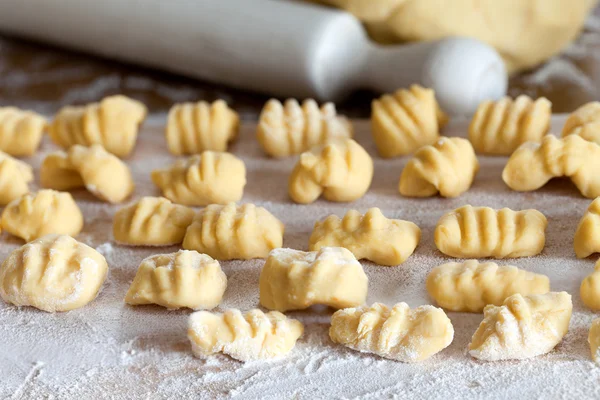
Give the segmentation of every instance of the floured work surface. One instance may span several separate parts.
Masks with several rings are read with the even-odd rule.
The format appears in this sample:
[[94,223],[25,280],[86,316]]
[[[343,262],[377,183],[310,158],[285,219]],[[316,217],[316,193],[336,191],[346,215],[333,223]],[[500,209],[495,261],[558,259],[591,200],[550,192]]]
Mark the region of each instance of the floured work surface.
[[[310,205],[294,205],[287,196],[287,178],[297,159],[269,160],[261,152],[254,136],[254,125],[245,125],[238,141],[230,149],[247,163],[248,181],[242,201],[263,205],[286,224],[284,246],[306,250],[314,221],[333,213],[341,216],[351,207],[363,212],[376,205],[389,217],[411,220],[422,228],[422,239],[414,254],[400,267],[384,267],[362,262],[370,281],[368,303],[377,301],[391,305],[403,300],[412,307],[432,303],[425,290],[425,276],[434,267],[450,260],[435,249],[432,234],[440,215],[465,204],[516,209],[536,208],[548,216],[547,245],[540,257],[498,261],[500,265],[510,264],[550,276],[553,291],[565,290],[573,295],[574,311],[569,332],[553,353],[530,360],[487,363],[466,356],[466,347],[482,318],[482,314],[448,313],[455,328],[455,340],[446,350],[419,364],[404,364],[353,351],[332,343],[328,336],[330,309],[315,309],[287,314],[305,323],[305,333],[289,356],[281,360],[243,364],[221,355],[205,361],[193,357],[186,335],[188,310],[172,311],[156,306],[130,307],[122,301],[142,259],[152,254],[174,252],[178,248],[135,248],[119,246],[112,241],[112,215],[120,207],[102,203],[83,190],[73,193],[85,216],[85,228],[78,238],[105,254],[111,271],[99,297],[86,307],[66,313],[49,314],[30,308],[18,308],[0,302],[0,398],[38,398],[45,395],[63,398],[213,398],[231,396],[238,398],[274,398],[368,397],[413,396],[418,398],[505,397],[600,397],[600,369],[592,363],[586,336],[594,314],[584,307],[579,296],[580,280],[592,271],[596,258],[576,260],[572,243],[577,223],[592,200],[583,198],[569,180],[554,180],[537,192],[514,193],[500,180],[505,157],[480,157],[481,169],[470,191],[455,199],[406,199],[397,192],[398,179],[407,157],[390,160],[375,158],[375,177],[367,196],[351,204],[318,201]],[[133,156],[127,160],[136,179],[135,197],[160,194],[150,181],[150,170],[173,161],[163,139],[164,116],[146,121]],[[258,279],[263,260],[220,262],[229,282],[220,310],[231,306],[245,310],[258,305]],[[375,157],[375,150],[367,122],[356,122],[357,139]],[[22,242],[3,233],[0,246],[2,260]],[[37,178],[42,157],[55,148],[45,137],[41,152],[32,159]],[[456,121],[444,130],[446,135],[466,135],[467,122]],[[556,117],[553,132],[559,132],[565,117]]]

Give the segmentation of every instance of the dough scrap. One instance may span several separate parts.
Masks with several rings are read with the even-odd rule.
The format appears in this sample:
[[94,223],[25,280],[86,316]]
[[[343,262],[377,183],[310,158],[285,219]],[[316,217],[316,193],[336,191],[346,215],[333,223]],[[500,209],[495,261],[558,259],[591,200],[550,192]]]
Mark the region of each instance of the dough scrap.
[[379,153],[381,157],[388,158],[410,154],[421,147],[435,143],[439,137],[439,131],[447,121],[447,117],[440,109],[433,90],[424,88],[418,85],[413,85],[408,89],[400,89],[392,94],[384,94],[381,98],[373,100],[372,105],[371,124],[372,134]]
[[211,103],[205,101],[182,103],[175,104],[170,110],[168,115],[165,135],[169,151],[174,155],[197,154],[207,150],[223,152],[227,151],[228,143],[236,139],[239,129],[239,115],[229,107],[225,101],[218,100]]
[[229,309],[222,313],[213,313],[205,311],[199,311],[192,314],[189,319],[188,328],[188,337],[192,345],[192,351],[198,358],[206,358],[216,353],[224,353],[235,359],[242,361],[262,360],[280,358],[292,350],[298,338],[303,334],[304,328],[302,322],[287,317],[282,313],[275,311],[264,313],[258,309],[253,309],[243,313],[236,309]]
[[399,191],[403,196],[414,197],[430,197],[439,193],[442,197],[456,197],[469,190],[479,169],[479,163],[472,146],[468,140],[456,137],[451,138],[441,137],[435,144],[421,147],[408,162],[402,172],[399,183]]
[[258,207],[253,204],[236,205],[234,202],[227,205],[210,205],[198,212],[194,218],[192,223],[187,229],[183,242],[183,248],[207,254],[216,259],[220,260],[266,258],[271,250],[281,247],[283,242],[284,224],[263,207]]
[[566,292],[550,292],[550,293],[526,296],[516,294],[506,299],[501,306],[489,305],[484,308],[484,318],[471,340],[468,349],[471,356],[480,360],[489,361],[530,358],[550,352],[562,339],[567,332],[572,312],[572,305],[571,296]]
[[314,146],[326,144],[329,140],[339,138],[351,138],[353,133],[350,121],[344,117],[336,114],[336,109],[334,103],[325,103],[320,108],[315,100],[306,98],[301,105],[294,99],[287,99],[284,104],[275,99],[270,99],[262,109],[257,126],[257,138],[261,147],[268,155],[280,158],[309,151]]
[[227,278],[220,266],[219,262],[206,255],[195,251],[181,250],[175,253],[154,255],[143,260],[138,269],[135,277],[126,294],[125,302],[131,305],[157,304],[170,309],[185,307],[196,310],[203,309],[212,309],[220,304],[227,286]]
[[113,220],[113,236],[118,243],[137,246],[167,246],[182,243],[187,227],[191,224],[195,214],[193,210],[185,206],[174,204],[166,198],[145,196],[132,204],[122,208],[115,213]]
[[491,262],[480,263],[476,260],[468,260],[462,263],[452,262],[435,267],[428,275],[426,282],[427,291],[439,306],[449,311],[481,313],[487,304],[500,306],[506,298],[518,293],[524,296],[535,294],[543,294],[550,291],[550,281],[547,276],[523,270],[513,266],[499,266],[495,263]]
[[483,258],[487,257],[502,258],[511,258],[532,256],[538,254],[543,250],[545,243],[545,230],[547,226],[547,219],[542,213],[534,209],[515,211],[505,208],[497,210],[487,207],[474,207],[467,205],[446,214],[438,221],[435,231],[435,244],[440,251],[449,256],[459,258]]
[[528,142],[520,146],[510,157],[502,174],[503,181],[512,189],[518,191],[531,191],[539,189],[547,183],[550,179],[558,177],[569,177],[583,195],[588,198],[594,198],[600,196],[600,149],[600,145],[585,140],[577,135],[569,135],[563,139],[559,139],[552,135],[546,135],[543,139],[541,144]]
[[589,332],[588,337],[588,342],[590,346],[591,356],[594,362],[599,362],[600,360],[600,318],[595,318],[592,322]]
[[590,205],[578,225],[574,238],[574,248],[577,258],[584,258],[589,256],[594,253],[600,253],[600,197],[597,197]]
[[259,280],[260,296],[260,304],[267,309],[282,311],[304,309],[317,304],[325,305],[335,308],[355,307],[363,304],[366,300],[368,285],[368,280],[361,265],[350,251],[341,247],[323,247],[317,252],[307,252],[286,248],[276,249],[271,251],[261,272]]
[[46,119],[41,115],[31,111],[27,111],[12,107],[0,107],[0,150],[14,156],[20,157],[33,155],[39,147],[42,137],[47,125]]
[[592,273],[583,279],[580,288],[580,296],[584,304],[589,308],[593,310],[600,310],[600,260],[598,260]]
[[332,341],[361,352],[373,353],[382,357],[404,362],[413,362],[422,361],[439,352],[451,344],[454,336],[454,330],[451,322],[442,309],[427,305],[420,306],[412,310],[405,302],[395,304],[392,308],[380,303],[375,303],[371,306],[363,306],[338,310],[332,315],[329,335]]
[[533,100],[525,95],[521,95],[514,99],[505,97],[497,101],[486,101],[480,104],[469,125],[469,139],[478,153],[497,155],[510,155],[522,144],[526,142],[540,142],[549,131],[552,108],[551,102],[544,97]]
[[84,224],[84,218],[79,208],[70,193],[46,189],[35,193],[29,193],[10,202],[3,211],[1,218],[2,228],[8,232],[23,239],[27,242],[49,234],[62,234],[74,237],[80,233]]
[[67,149],[76,144],[88,147],[97,144],[101,145],[109,152],[121,158],[128,156],[134,148],[139,127],[147,115],[147,108],[140,102],[121,95],[107,97],[98,103],[93,103],[82,106],[68,106],[61,109],[55,117],[48,130],[50,138],[60,147]]
[[29,164],[16,159],[7,154],[0,151],[0,205],[3,206],[20,197],[29,192],[28,183],[34,180],[33,169]]
[[311,151],[300,154],[300,158],[290,176],[288,190],[290,196],[294,202],[304,204],[312,203],[322,195],[329,201],[344,202],[351,202],[361,197],[367,192],[373,177],[373,161],[367,152],[357,143],[351,139],[336,139],[323,146],[314,147]]
[[389,219],[384,216],[379,208],[371,208],[362,216],[358,210],[349,210],[342,219],[335,215],[331,215],[321,221],[316,222],[309,240],[309,251],[317,251],[324,247],[343,247],[352,252],[357,259],[367,259],[381,265],[391,266],[402,264],[414,251],[420,241],[421,231],[417,225],[411,222],[395,219]]
[[66,235],[57,235],[51,234],[35,240],[13,251],[0,267],[0,296],[6,302],[19,306],[32,306],[46,312],[67,311],[82,307],[95,299],[106,277],[108,268],[106,261],[102,255],[92,248]]
[[564,125],[562,132],[562,136],[565,137],[569,135],[577,135],[588,141],[590,141],[600,145],[600,102],[595,101],[586,104],[580,107],[570,114]]
[[135,187],[131,173],[127,165],[113,154],[109,153],[100,145],[96,144],[89,147],[74,145],[66,152],[60,151],[49,154],[44,160],[40,169],[41,186],[58,190],[69,190],[84,187],[95,196],[104,201],[112,203],[121,203],[133,193]]
[[162,191],[163,196],[176,203],[191,206],[205,206],[211,204],[225,204],[241,200],[246,182],[246,170],[244,162],[232,154],[223,152],[204,151],[199,155],[195,155],[185,160],[179,160],[167,168],[154,170],[151,175],[153,183]]

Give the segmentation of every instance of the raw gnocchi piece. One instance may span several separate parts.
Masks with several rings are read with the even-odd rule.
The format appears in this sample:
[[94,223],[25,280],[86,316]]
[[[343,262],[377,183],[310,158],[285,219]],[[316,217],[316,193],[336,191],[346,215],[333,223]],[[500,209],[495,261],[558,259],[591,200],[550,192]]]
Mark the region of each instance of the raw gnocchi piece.
[[176,104],[170,109],[167,120],[165,135],[169,151],[174,155],[197,154],[207,150],[223,152],[227,151],[228,143],[234,140],[237,136],[239,128],[239,115],[229,107],[225,101],[218,100],[212,103],[202,101],[195,103],[182,103]]
[[56,144],[65,149],[69,149],[73,145],[91,146],[97,144],[101,145],[109,152],[119,157],[127,157],[134,148],[139,127],[147,113],[146,107],[140,102],[121,95],[105,97],[102,101],[82,106],[68,106],[61,109],[49,127],[49,136]]
[[544,294],[532,295],[524,297],[520,294],[516,294],[506,299],[501,306],[489,305],[484,308],[484,318],[477,330],[474,334],[468,347],[469,354],[475,358],[486,361],[532,358],[549,352],[560,342],[567,332],[572,312],[572,305],[571,296],[566,292],[552,292]]
[[545,230],[547,226],[547,219],[542,213],[534,209],[515,211],[505,208],[497,210],[487,207],[474,207],[467,205],[446,214],[438,221],[435,231],[435,244],[440,251],[449,256],[459,258],[483,258],[487,257],[502,258],[512,258],[533,256],[540,253],[545,245]]
[[433,144],[438,140],[440,128],[446,123],[447,117],[439,108],[433,89],[426,89],[418,85],[413,85],[408,89],[401,89],[392,94],[386,94],[372,102],[371,127],[373,137],[379,153],[382,157],[387,158],[410,154],[422,146]]
[[577,258],[584,258],[589,256],[594,253],[600,252],[600,196],[591,203],[586,212],[580,221],[574,237],[574,248]]
[[535,294],[543,294],[550,291],[550,282],[547,276],[523,270],[513,266],[500,266],[492,262],[480,263],[475,260],[468,260],[462,263],[452,262],[435,267],[429,274],[426,281],[426,287],[429,294],[439,306],[451,311],[481,313],[487,304],[500,306],[506,298],[518,293],[524,296]]
[[389,219],[384,216],[379,208],[371,208],[362,216],[357,210],[349,210],[342,219],[335,215],[331,215],[321,221],[316,222],[309,240],[309,251],[317,251],[324,247],[343,247],[351,251],[357,259],[368,259],[378,264],[390,266],[402,264],[414,251],[420,241],[421,231],[417,225],[411,222],[395,219]]
[[192,314],[189,319],[188,328],[188,337],[192,345],[192,351],[198,358],[206,358],[216,353],[224,353],[235,359],[242,361],[262,360],[280,358],[292,350],[298,338],[303,334],[304,328],[302,322],[287,317],[282,313],[275,311],[264,313],[258,309],[253,309],[243,313],[236,309],[229,309],[222,313],[213,313],[205,311],[199,311]]
[[271,251],[261,272],[259,280],[260,298],[260,304],[267,309],[281,311],[305,309],[313,305],[321,304],[336,308],[354,307],[364,303],[367,295],[368,278],[365,274],[361,265],[350,251],[341,247],[323,247],[317,252],[307,252],[285,248],[277,249]]
[[42,137],[47,125],[46,119],[41,115],[31,111],[27,111],[12,107],[0,107],[0,150],[14,156],[20,157],[33,155],[39,147]]
[[373,353],[382,357],[404,362],[415,362],[424,360],[439,352],[451,344],[454,336],[454,331],[451,321],[441,309],[428,305],[420,306],[412,310],[405,302],[395,304],[392,308],[380,303],[375,303],[371,306],[364,306],[339,310],[332,315],[329,335],[332,341],[361,352]]
[[102,255],[92,248],[66,235],[46,235],[27,244],[13,251],[0,267],[0,296],[5,302],[20,306],[32,306],[46,312],[67,311],[82,307],[95,299],[106,277],[108,268],[106,261]]
[[36,193],[29,193],[10,202],[3,211],[1,218],[2,228],[8,232],[23,239],[27,242],[49,234],[62,234],[74,237],[80,233],[84,224],[83,215],[70,193],[47,190],[41,190]]
[[497,155],[509,155],[525,142],[540,142],[545,134],[549,132],[552,103],[544,97],[533,100],[525,95],[521,95],[514,99],[505,97],[497,101],[485,101],[478,106],[469,126],[469,139],[478,153]]
[[456,137],[452,138],[441,137],[435,144],[425,146],[416,151],[412,159],[407,163],[402,172],[399,183],[399,191],[403,196],[414,197],[428,197],[439,194],[444,197],[456,197],[469,190],[479,169],[479,163],[472,146],[468,140]]
[[79,145],[74,145],[67,152],[59,151],[48,155],[44,160],[40,170],[42,186],[58,190],[66,190],[84,187],[95,196],[104,201],[112,203],[121,203],[133,193],[135,187],[131,173],[127,165],[113,154],[109,153],[100,145],[94,145],[90,147],[86,147]]
[[5,153],[0,152],[0,205],[4,206],[5,205],[29,192],[28,184],[33,180],[33,168],[28,164],[12,157]]
[[167,246],[182,243],[187,227],[191,224],[195,214],[193,210],[185,206],[174,204],[166,198],[158,197],[143,197],[136,202],[117,211],[113,220],[113,236],[118,243],[137,246]]
[[183,243],[183,248],[207,254],[216,259],[220,260],[266,258],[272,249],[281,247],[283,240],[284,224],[264,208],[258,207],[253,204],[236,205],[234,202],[227,205],[210,205],[200,211],[194,218],[192,223],[187,229]]
[[600,362],[600,318],[597,318],[592,321],[588,336],[588,342],[590,346],[591,356],[594,362]]
[[593,272],[585,278],[583,280],[580,287],[580,296],[584,304],[589,308],[593,310],[600,310],[600,259],[596,264]]
[[322,145],[335,138],[351,138],[353,133],[351,124],[345,117],[337,115],[335,105],[331,103],[325,103],[319,108],[317,102],[312,99],[305,99],[301,105],[294,99],[287,99],[284,104],[275,99],[270,99],[265,105],[260,115],[257,127],[257,138],[260,145],[267,154],[273,157],[284,157],[305,152],[318,145]]
[[588,141],[594,142],[600,145],[600,102],[595,101],[586,104],[580,107],[570,114],[564,125],[562,132],[562,136],[565,137],[569,135],[577,135]]
[[503,181],[512,189],[518,191],[531,191],[539,189],[547,183],[550,179],[560,177],[569,177],[584,197],[593,198],[600,196],[600,173],[600,145],[585,140],[577,135],[570,135],[560,140],[552,135],[546,135],[543,139],[541,144],[528,142],[520,146],[511,156],[502,173]]
[[322,195],[329,201],[344,202],[353,201],[363,196],[367,191],[371,183],[373,175],[373,161],[367,152],[357,143],[351,139],[332,140],[327,145],[315,147],[310,151],[302,154],[290,176],[288,190],[290,196],[294,202],[304,204],[312,203]]
[[167,168],[152,171],[151,179],[162,192],[163,196],[176,203],[191,206],[205,206],[211,204],[225,204],[238,201],[242,198],[244,188],[246,184],[246,170],[244,162],[232,154],[221,152],[205,151],[201,154],[193,156],[185,160],[179,160]]
[[227,286],[227,278],[220,266],[219,262],[207,255],[195,251],[181,250],[175,253],[154,255],[143,260],[138,269],[135,277],[125,297],[125,302],[131,305],[157,304],[170,309],[176,309],[184,307],[196,310],[203,309],[212,309],[220,304]]

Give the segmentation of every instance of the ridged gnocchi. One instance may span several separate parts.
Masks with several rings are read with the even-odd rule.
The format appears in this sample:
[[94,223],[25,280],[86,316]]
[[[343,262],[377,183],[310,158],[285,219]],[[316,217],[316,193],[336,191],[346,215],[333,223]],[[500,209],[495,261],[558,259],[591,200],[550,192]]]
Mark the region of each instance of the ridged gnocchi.
[[193,210],[185,206],[174,204],[166,198],[146,196],[140,199],[134,203],[119,210],[115,213],[113,220],[113,236],[118,243],[137,246],[167,246],[182,243],[187,227],[191,224],[195,214]]
[[371,127],[373,137],[379,153],[382,157],[387,158],[410,154],[422,146],[433,144],[438,140],[440,128],[445,124],[447,117],[439,108],[433,89],[426,89],[418,85],[413,85],[408,89],[401,89],[392,94],[386,94],[372,102]]
[[126,294],[125,302],[131,305],[157,304],[172,310],[185,307],[196,310],[203,309],[212,309],[220,304],[227,286],[227,279],[220,266],[219,262],[206,255],[193,251],[181,250],[175,253],[154,255],[143,260],[138,269],[135,277]]
[[82,106],[68,106],[61,109],[55,117],[48,130],[50,138],[60,147],[67,149],[74,145],[91,146],[97,144],[101,145],[109,152],[121,158],[129,155],[135,146],[139,126],[145,118],[147,113],[146,107],[140,102],[120,95],[106,97],[98,103],[93,103]]
[[42,137],[47,125],[46,119],[41,115],[31,111],[22,110],[15,107],[0,107],[0,150],[15,157],[32,156],[39,147]]
[[302,154],[291,174],[289,179],[288,190],[290,196],[294,202],[304,204],[312,203],[322,195],[329,201],[344,202],[353,201],[361,197],[367,192],[373,177],[373,161],[367,152],[357,143],[351,139],[340,139],[331,141],[325,145],[316,147],[309,151]]
[[49,154],[44,160],[40,169],[40,179],[43,187],[59,190],[69,190],[84,187],[95,196],[104,201],[112,203],[121,203],[133,193],[135,187],[131,173],[127,165],[113,154],[109,153],[100,145],[95,145],[88,147],[74,145],[66,152],[60,151]]
[[29,193],[14,200],[6,206],[2,213],[1,220],[2,228],[8,232],[23,239],[27,242],[49,234],[62,234],[74,237],[80,233],[84,224],[83,215],[70,193],[47,190],[41,190],[36,193]]
[[287,317],[282,313],[274,311],[264,313],[258,309],[253,309],[243,313],[236,309],[229,309],[222,313],[213,313],[205,311],[194,312],[189,318],[188,329],[188,337],[191,343],[193,354],[200,358],[206,358],[216,353],[224,353],[235,359],[242,361],[273,359],[284,356],[292,350],[298,338],[303,334],[304,328],[302,322]]
[[284,224],[264,208],[258,207],[253,204],[236,205],[234,202],[227,205],[209,205],[196,214],[191,225],[187,229],[183,243],[183,248],[207,254],[216,259],[220,260],[266,258],[272,249],[281,247],[283,242]]
[[451,262],[435,267],[427,276],[426,285],[427,291],[439,306],[450,311],[479,313],[489,304],[500,306],[506,298],[518,293],[524,296],[535,294],[543,294],[550,291],[550,282],[547,276],[523,270],[513,266],[500,266],[492,262],[480,263],[475,260],[468,260],[462,263]]
[[540,253],[545,245],[545,230],[547,226],[547,219],[542,213],[534,209],[515,211],[505,208],[497,210],[487,207],[474,207],[466,205],[442,216],[435,229],[434,238],[437,248],[446,255],[459,258],[483,258],[487,257],[502,258],[511,258],[532,256]]
[[47,235],[26,244],[13,251],[0,267],[0,296],[5,302],[20,306],[32,306],[46,312],[67,311],[82,307],[95,299],[106,277],[108,268],[106,261],[102,255],[90,247],[66,235]]
[[543,139],[541,144],[530,142],[523,144],[512,154],[502,173],[503,181],[512,189],[518,191],[531,191],[539,189],[547,183],[550,179],[560,177],[569,177],[584,197],[593,198],[600,196],[600,149],[600,145],[585,140],[577,135],[570,135],[560,140],[552,135],[546,135]]
[[271,251],[261,272],[259,280],[260,304],[267,309],[282,311],[304,309],[317,304],[325,305],[335,308],[356,307],[366,302],[368,279],[361,265],[350,251],[341,247],[325,247],[316,252],[307,252],[285,248],[277,249]]
[[29,192],[29,184],[33,179],[33,168],[28,164],[12,157],[5,153],[0,152],[0,205],[4,206],[5,205]]
[[533,100],[525,95],[521,95],[514,99],[505,97],[497,101],[485,101],[478,106],[469,126],[469,139],[478,153],[498,155],[509,155],[525,142],[539,142],[549,132],[552,103],[544,97]]
[[207,150],[223,152],[227,150],[228,144],[236,138],[239,130],[239,115],[229,107],[225,101],[218,100],[210,104],[206,101],[182,103],[175,104],[169,111],[165,133],[168,149],[173,155],[197,154]]
[[591,274],[584,278],[581,284],[580,289],[580,296],[584,304],[589,308],[593,310],[600,310],[600,259],[596,264],[594,270]]
[[345,117],[337,115],[334,103],[325,103],[319,108],[317,102],[312,99],[305,99],[301,105],[294,99],[287,99],[284,104],[275,99],[270,99],[265,105],[260,115],[257,127],[257,138],[260,145],[267,154],[273,157],[284,157],[305,152],[318,145],[326,144],[329,140],[339,138],[351,138],[353,132],[351,124]]
[[572,305],[571,296],[565,292],[550,292],[550,293],[526,296],[516,294],[506,299],[501,306],[489,305],[484,308],[484,319],[474,334],[468,347],[469,354],[475,358],[486,361],[532,358],[549,352],[560,342],[567,332],[572,312]]
[[403,196],[414,197],[426,197],[433,196],[439,193],[442,197],[456,197],[469,190],[479,169],[479,163],[472,146],[468,140],[456,137],[451,138],[441,137],[436,143],[421,147],[408,162],[402,172],[399,183],[399,191]]
[[577,258],[584,258],[590,256],[591,254],[600,252],[600,197],[597,197],[590,205],[578,225],[574,238],[574,248]]
[[375,303],[371,306],[364,306],[339,310],[332,315],[329,335],[332,341],[361,352],[373,353],[382,357],[404,362],[416,362],[424,360],[439,352],[451,344],[454,336],[454,331],[451,321],[441,309],[428,305],[420,306],[411,310],[407,304],[402,302],[395,305],[391,308],[381,303]]
[[600,145],[600,102],[595,101],[583,105],[570,114],[564,125],[562,132],[562,136],[565,137],[569,135],[577,135],[588,141],[594,142]]
[[588,341],[590,348],[591,356],[594,362],[600,362],[600,318],[597,318],[592,321],[588,336]]
[[378,208],[371,208],[363,216],[356,210],[349,210],[342,219],[335,215],[331,215],[321,221],[316,222],[309,240],[309,251],[317,251],[324,247],[343,247],[351,251],[357,259],[368,259],[378,264],[391,266],[402,264],[414,251],[420,241],[421,231],[417,225],[408,221],[386,218]]
[[152,171],[151,177],[153,182],[162,192],[163,196],[176,203],[191,206],[205,206],[211,204],[225,204],[238,201],[242,198],[244,188],[246,184],[246,170],[244,162],[232,154],[221,152],[205,151],[201,154],[193,156],[185,160],[179,160],[167,168]]

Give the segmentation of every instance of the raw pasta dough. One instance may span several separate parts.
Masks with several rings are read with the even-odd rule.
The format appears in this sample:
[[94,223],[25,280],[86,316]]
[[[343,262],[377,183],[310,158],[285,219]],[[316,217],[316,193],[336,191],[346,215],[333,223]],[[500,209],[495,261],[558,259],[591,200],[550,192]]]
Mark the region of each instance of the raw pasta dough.
[[26,163],[16,159],[3,152],[0,152],[0,205],[4,206],[5,205],[29,192],[29,182],[33,181],[33,168]]
[[580,288],[580,296],[584,304],[589,308],[593,310],[600,310],[600,260],[598,260],[592,273],[583,279]]
[[600,196],[591,203],[586,212],[580,221],[575,234],[574,241],[574,248],[577,258],[584,258],[589,256],[594,253],[600,252]]
[[0,107],[0,150],[14,156],[20,157],[33,155],[38,148],[47,125],[46,119],[41,115],[31,111],[27,111],[12,107]]
[[562,130],[562,136],[565,137],[569,135],[577,135],[588,141],[594,142],[600,145],[600,102],[590,102],[580,107],[570,114]]

